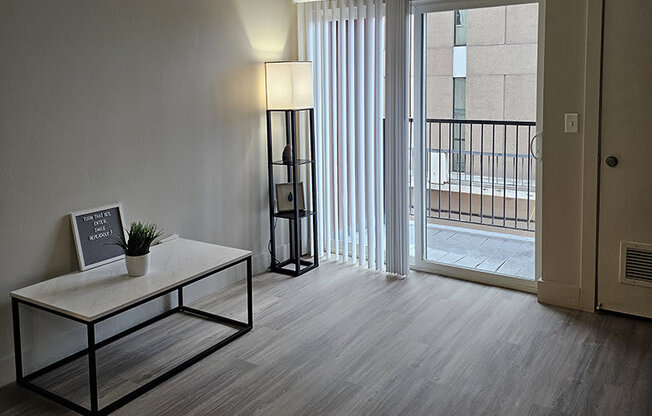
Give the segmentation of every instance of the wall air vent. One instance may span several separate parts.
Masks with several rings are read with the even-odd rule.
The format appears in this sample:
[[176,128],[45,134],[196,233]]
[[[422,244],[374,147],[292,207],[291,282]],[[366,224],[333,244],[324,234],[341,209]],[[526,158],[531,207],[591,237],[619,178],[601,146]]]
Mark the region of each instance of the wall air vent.
[[622,241],[621,242],[620,267],[620,281],[623,283],[652,287],[652,245]]

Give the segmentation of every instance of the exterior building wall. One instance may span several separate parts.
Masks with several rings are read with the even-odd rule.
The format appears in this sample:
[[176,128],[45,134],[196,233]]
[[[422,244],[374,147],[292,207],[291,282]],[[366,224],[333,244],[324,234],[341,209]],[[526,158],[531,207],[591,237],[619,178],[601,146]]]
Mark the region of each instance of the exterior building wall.
[[497,7],[474,9],[467,10],[467,45],[501,45],[505,43],[506,21],[506,5],[505,6]]
[[505,76],[504,93],[504,103],[505,101],[504,115],[505,119],[512,120],[521,120],[534,121],[536,112],[536,86],[537,78],[536,74],[527,74],[511,75]]
[[453,49],[454,37],[453,12],[432,13],[427,17],[426,26],[426,100],[427,106],[425,115],[429,118],[452,118],[453,108],[453,84],[452,80],[453,68]]
[[[537,34],[538,4],[528,4],[467,10],[467,32],[466,119],[535,121],[536,116],[536,100]],[[452,89],[454,30],[454,12],[429,13],[426,24],[426,92],[426,114],[428,118],[452,118]]]
[[[536,121],[538,4],[521,5],[474,9],[466,10],[466,45],[456,47],[466,49],[466,82],[464,118],[468,120],[495,120]],[[426,22],[426,118],[453,118],[453,80],[454,74],[453,51],[455,47],[455,15],[453,11],[428,14]],[[519,128],[517,139],[516,128],[507,131],[507,153],[518,153],[522,159],[528,152],[529,140],[536,129]],[[504,132],[503,128],[492,130],[485,127],[483,134],[494,135],[495,141],[488,140],[484,142],[483,152],[504,152]],[[463,129],[463,149],[477,151],[482,150],[480,140],[471,140],[470,126]],[[475,165],[468,155],[463,155],[465,163],[462,168],[464,172],[475,176],[484,174],[476,158]],[[519,174],[518,169],[504,172],[507,178],[525,179],[526,170],[522,166]],[[445,127],[441,134],[445,149],[449,147],[449,132]],[[477,138],[481,127],[475,125],[473,135]],[[533,182],[536,173],[531,167],[530,178]],[[438,141],[438,131],[433,140]]]
[[538,4],[526,4],[524,5],[517,5],[506,7],[506,18],[507,26],[505,43],[510,44],[537,44],[538,30],[532,30],[538,27]]
[[427,44],[425,45],[429,48],[440,47],[452,47],[454,39],[453,12],[449,10],[448,12],[430,13],[427,18],[426,27]]
[[428,104],[427,115],[428,118],[452,118],[453,106],[453,91],[452,76],[428,76],[426,81],[427,85],[426,95]]
[[467,89],[466,93],[467,99],[466,103],[467,115],[466,119],[500,120],[504,120],[504,109],[505,105],[504,101],[505,91],[505,76],[500,74],[467,74]]

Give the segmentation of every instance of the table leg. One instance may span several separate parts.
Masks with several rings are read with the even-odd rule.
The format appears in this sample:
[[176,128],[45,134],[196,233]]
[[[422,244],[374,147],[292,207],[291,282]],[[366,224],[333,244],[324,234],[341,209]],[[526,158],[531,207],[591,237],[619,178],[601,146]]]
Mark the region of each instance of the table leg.
[[12,311],[13,329],[14,345],[15,365],[16,379],[17,383],[21,383],[23,380],[22,353],[21,340],[20,327],[19,308],[19,304],[18,299],[12,298]]
[[87,323],[87,333],[88,341],[87,339],[88,353],[89,375],[90,405],[91,413],[96,415],[98,411],[97,380],[96,355],[95,330],[95,323]]
[[253,327],[253,305],[252,282],[252,258],[251,256],[247,258],[247,296],[248,318],[248,322],[247,322],[250,327]]
[[183,299],[183,287],[179,287],[177,295],[178,295],[178,306],[179,308],[183,307],[184,304]]

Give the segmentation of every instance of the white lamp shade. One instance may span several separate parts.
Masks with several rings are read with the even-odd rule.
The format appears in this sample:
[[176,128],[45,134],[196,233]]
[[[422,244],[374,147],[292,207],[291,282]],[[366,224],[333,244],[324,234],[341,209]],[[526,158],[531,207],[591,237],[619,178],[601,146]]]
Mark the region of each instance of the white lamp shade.
[[313,95],[312,62],[269,62],[265,64],[266,74],[266,86],[267,110],[291,110],[313,108]]

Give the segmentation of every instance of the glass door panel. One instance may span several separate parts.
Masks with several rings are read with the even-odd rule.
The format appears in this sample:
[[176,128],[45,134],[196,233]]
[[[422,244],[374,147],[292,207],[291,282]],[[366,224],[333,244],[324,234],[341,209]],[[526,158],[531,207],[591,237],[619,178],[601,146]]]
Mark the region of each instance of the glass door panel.
[[[414,61],[421,63],[422,75],[414,91],[422,91],[420,127],[410,129],[423,135],[418,140],[413,137],[413,158],[422,156],[421,181],[412,180],[413,187],[420,181],[420,198],[412,198],[415,204],[420,200],[421,213],[415,226],[422,234],[422,261],[490,274],[533,280],[535,275],[535,252],[536,160],[533,155],[532,139],[536,132],[538,3],[463,10],[454,10],[417,14],[422,26],[421,50],[413,49],[422,56]],[[418,165],[411,159],[411,167]]]

